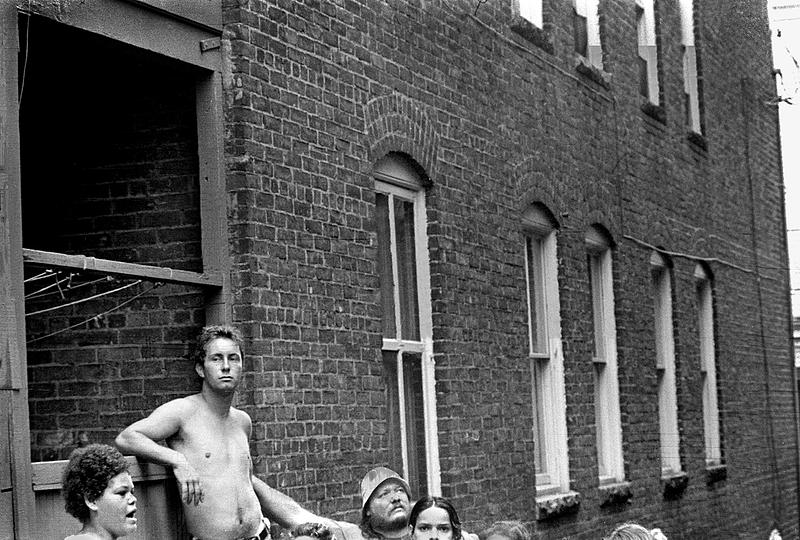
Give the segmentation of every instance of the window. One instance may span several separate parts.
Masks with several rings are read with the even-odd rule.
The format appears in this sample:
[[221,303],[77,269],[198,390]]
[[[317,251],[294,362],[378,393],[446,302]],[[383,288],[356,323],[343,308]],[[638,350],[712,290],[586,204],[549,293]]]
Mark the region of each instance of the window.
[[692,132],[702,134],[702,126],[700,108],[697,53],[695,46],[695,32],[693,0],[680,0],[681,23],[682,31],[684,88],[686,119],[687,128]]
[[655,105],[659,105],[659,94],[660,90],[658,76],[658,55],[656,35],[654,0],[636,0],[637,31],[638,37],[639,77],[640,94],[647,98],[649,102]]
[[599,8],[599,0],[574,0],[574,20],[573,27],[574,33],[575,51],[582,56],[587,59],[589,63],[599,69],[603,68],[602,57],[602,49],[600,35]]
[[376,214],[383,339],[382,352],[387,389],[389,446],[402,449],[392,466],[401,471],[418,497],[440,494],[431,311],[426,228],[425,195],[419,177],[407,159],[398,154],[390,154],[377,163],[374,171],[376,195]]
[[534,464],[536,473],[537,493],[541,495],[556,492],[563,492],[569,490],[568,461],[564,385],[557,274],[556,233],[556,221],[544,207],[532,206],[523,217],[525,241],[524,245],[529,333],[529,353],[533,377],[534,429],[535,449]]
[[613,483],[624,479],[617,365],[611,245],[606,236],[599,229],[591,228],[586,237],[587,253],[593,311],[594,333],[594,352],[593,356],[594,374],[595,417],[597,434],[597,454],[600,485]]
[[654,298],[655,338],[656,363],[658,387],[661,458],[662,474],[666,476],[681,471],[679,451],[679,435],[678,430],[674,340],[672,310],[672,280],[670,262],[655,251],[651,256],[652,278]]
[[534,25],[539,28],[543,28],[543,17],[542,0],[518,0],[518,5],[519,15]]
[[716,378],[715,344],[714,331],[713,288],[710,273],[705,270],[702,265],[698,265],[695,270],[700,348],[700,363],[703,383],[702,390],[706,465],[711,466],[722,464],[718,402]]

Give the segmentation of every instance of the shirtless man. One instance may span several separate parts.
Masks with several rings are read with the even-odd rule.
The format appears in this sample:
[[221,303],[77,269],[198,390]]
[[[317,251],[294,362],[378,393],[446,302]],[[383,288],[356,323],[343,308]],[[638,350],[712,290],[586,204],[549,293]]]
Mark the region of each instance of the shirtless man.
[[[272,489],[254,475],[249,449],[251,420],[248,414],[231,406],[234,393],[242,378],[243,340],[238,331],[230,326],[210,326],[203,329],[198,339],[195,354],[195,370],[203,381],[200,393],[171,401],[157,408],[147,417],[132,424],[119,434],[115,442],[121,452],[172,468],[178,484],[188,530],[195,540],[235,540],[264,539],[269,537],[269,523],[262,514],[262,508],[283,525],[290,527],[306,521],[317,521],[317,517],[303,508],[292,499]],[[166,447],[157,443],[166,440]]]

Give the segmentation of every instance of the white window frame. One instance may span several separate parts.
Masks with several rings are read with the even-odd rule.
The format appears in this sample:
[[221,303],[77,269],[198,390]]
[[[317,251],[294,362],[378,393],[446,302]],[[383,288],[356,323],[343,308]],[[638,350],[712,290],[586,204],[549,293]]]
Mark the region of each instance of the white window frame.
[[681,40],[683,48],[683,62],[684,92],[686,97],[687,115],[687,127],[693,132],[702,134],[702,127],[700,111],[697,56],[695,44],[694,0],[680,0],[681,30]]
[[[535,459],[537,496],[569,491],[568,449],[567,444],[566,408],[557,269],[556,229],[552,220],[544,211],[532,206],[523,217],[525,240],[524,251],[526,286],[526,299],[528,312],[529,354],[531,363],[533,403]],[[536,350],[533,323],[544,330],[540,335],[543,347]],[[542,299],[538,308],[531,304],[531,286],[535,287],[536,298]],[[531,249],[529,265],[529,244]]]
[[709,275],[702,266],[698,264],[694,272],[697,288],[698,322],[700,353],[700,365],[703,385],[702,390],[706,466],[720,465],[722,460],[716,370],[716,360],[714,326],[713,286]]
[[594,377],[595,416],[597,435],[597,449],[599,484],[604,485],[624,481],[624,469],[618,377],[616,331],[614,304],[612,261],[612,253],[609,241],[596,229],[592,228],[587,232],[586,241],[590,279],[591,283],[595,351],[593,357]]
[[660,84],[658,78],[658,54],[657,45],[654,0],[636,0],[636,5],[642,12],[641,18],[637,18],[638,56],[647,62],[647,69],[648,97],[649,102],[655,105],[659,105],[660,101]]
[[587,44],[587,53],[586,60],[593,66],[601,70],[603,69],[603,55],[600,31],[599,6],[599,0],[573,0],[573,4],[575,11],[579,16],[584,17],[586,22]]
[[520,16],[538,28],[543,28],[543,0],[514,0],[516,4],[517,10]]
[[652,252],[651,265],[653,281],[656,367],[658,379],[660,450],[662,475],[667,476],[681,472],[680,449],[680,440],[678,427],[676,376],[672,296],[672,277],[670,265],[666,259],[657,252]]
[[[405,410],[403,353],[421,353],[422,393],[423,398],[427,484],[428,494],[441,496],[441,479],[439,455],[435,384],[435,363],[433,350],[431,294],[428,248],[425,192],[412,173],[405,167],[390,159],[380,162],[373,173],[376,191],[389,196],[389,221],[394,224],[394,210],[393,199],[398,198],[412,202],[414,206],[414,219],[416,274],[420,341],[404,339],[400,336],[401,328],[399,288],[395,228],[390,226],[390,234],[393,280],[396,335],[383,337],[382,350],[397,352],[397,379],[400,402],[399,411]],[[404,413],[400,415],[400,429],[403,469],[402,473],[405,477],[409,468],[409,456]]]

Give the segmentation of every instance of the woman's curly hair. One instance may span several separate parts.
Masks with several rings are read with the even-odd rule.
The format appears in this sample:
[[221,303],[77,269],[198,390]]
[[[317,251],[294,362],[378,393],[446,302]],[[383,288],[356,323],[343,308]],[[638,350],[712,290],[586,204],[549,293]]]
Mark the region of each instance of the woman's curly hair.
[[62,480],[62,492],[65,502],[65,510],[83,523],[88,522],[90,515],[89,509],[86,505],[84,499],[92,501],[97,499],[108,486],[110,480],[117,475],[128,470],[128,463],[118,450],[110,446],[102,444],[92,444],[73,451],[64,470]]
[[531,540],[531,535],[527,527],[521,521],[498,521],[479,534],[480,540],[488,540],[489,536],[496,535],[502,536],[510,540]]

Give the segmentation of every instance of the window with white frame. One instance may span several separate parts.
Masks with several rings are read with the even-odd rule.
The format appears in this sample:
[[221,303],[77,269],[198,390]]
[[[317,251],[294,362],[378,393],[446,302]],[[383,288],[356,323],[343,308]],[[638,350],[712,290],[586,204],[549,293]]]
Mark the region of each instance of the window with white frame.
[[649,102],[655,105],[659,104],[659,95],[660,89],[658,77],[658,57],[654,0],[636,0],[636,11],[638,43],[639,75],[639,84],[640,94],[647,98]]
[[700,348],[700,364],[703,384],[702,391],[706,462],[707,466],[720,465],[722,460],[716,372],[716,361],[714,329],[713,287],[710,275],[699,263],[695,270]]
[[518,4],[517,4],[519,15],[534,25],[539,28],[543,27],[543,4],[542,0],[517,0]]
[[686,117],[686,124],[689,130],[698,134],[702,134],[702,126],[700,108],[697,54],[695,44],[694,0],[680,0],[680,12],[682,33],[684,89]]
[[654,251],[651,257],[652,278],[654,298],[655,344],[659,410],[659,423],[662,475],[667,476],[681,471],[677,408],[676,374],[672,306],[672,274],[669,260]]
[[541,495],[569,490],[569,480],[563,361],[561,338],[557,271],[556,232],[557,223],[551,214],[543,207],[534,204],[523,216],[525,264],[529,331],[529,356],[531,361],[534,414],[534,442],[535,450],[534,463],[536,475],[537,493]]
[[409,482],[413,493],[420,496],[441,494],[436,412],[429,269],[426,227],[425,193],[418,175],[406,157],[390,153],[376,164],[373,173],[375,179],[378,264],[381,297],[383,341],[382,352],[387,391],[389,447],[402,449],[393,456],[392,467],[400,471]]
[[603,68],[602,55],[602,50],[600,30],[599,9],[599,0],[573,0],[574,14],[573,28],[574,36],[575,51],[582,56],[592,65],[599,69]]
[[606,235],[597,228],[591,228],[586,234],[586,243],[593,312],[594,332],[594,352],[593,356],[594,378],[595,416],[597,436],[597,452],[599,479],[601,485],[620,481],[624,479],[624,472],[617,364],[611,244]]

